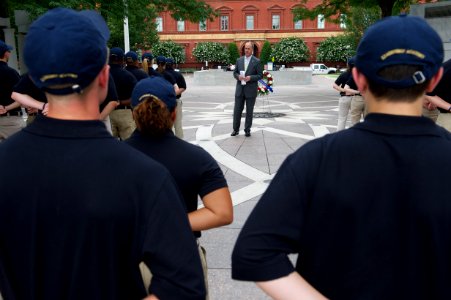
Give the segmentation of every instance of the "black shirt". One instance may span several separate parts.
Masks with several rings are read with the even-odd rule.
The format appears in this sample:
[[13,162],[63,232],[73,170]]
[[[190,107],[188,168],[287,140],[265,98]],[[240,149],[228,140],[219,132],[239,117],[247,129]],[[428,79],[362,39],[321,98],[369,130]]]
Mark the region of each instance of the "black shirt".
[[114,80],[118,97],[118,100],[126,100],[130,99],[133,89],[137,82],[137,81],[134,75],[128,71],[124,69],[121,65],[117,64],[110,64],[110,72]]
[[[451,199],[449,194],[442,189],[451,181],[451,134],[427,118],[374,114],[368,114],[364,121],[348,129],[309,142],[287,158],[246,222],[238,238],[232,257],[232,277],[239,280],[266,281],[285,276],[296,270],[315,288],[329,299],[449,299],[451,292]],[[288,253],[299,253],[295,269],[287,256]],[[424,159],[432,153],[436,157],[440,157],[440,161]]]
[[[15,101],[11,97],[12,92],[14,87],[20,80],[20,76],[17,71],[7,65],[7,63],[3,61],[0,61],[0,105],[5,106],[9,105]],[[10,112],[20,112],[21,108],[19,107],[14,109],[10,110]]]
[[36,86],[28,75],[28,73],[24,74],[23,74],[20,80],[14,87],[14,92],[27,95],[38,101],[47,103],[47,99],[45,93]]
[[148,77],[149,77],[144,70],[141,69],[136,66],[132,65],[128,65],[124,68],[128,71],[134,75],[137,81],[139,81]]
[[[143,260],[150,268],[153,275],[150,291],[160,299],[205,299],[203,275],[197,248],[180,195],[170,174],[162,165],[114,138],[108,133],[102,121],[82,121],[60,120],[38,115],[32,124],[0,144],[0,289],[5,300],[10,299],[143,299],[146,294],[138,264]],[[27,184],[26,192],[22,189]]]
[[[188,212],[196,211],[198,204],[198,196],[202,197],[220,188],[227,187],[227,183],[221,170],[214,158],[209,153],[199,146],[194,145],[176,137],[172,131],[168,131],[166,135],[162,137],[151,137],[143,136],[139,130],[135,130],[131,137],[124,142],[139,150],[164,165],[169,171],[174,178],[182,194],[186,204]],[[195,236],[200,236],[200,232],[195,232]]]
[[115,84],[114,78],[113,78],[111,73],[110,72],[109,77],[108,88],[107,95],[105,99],[100,105],[100,112],[104,111],[103,110],[109,102],[116,101],[118,101],[118,97]]
[[[186,87],[186,82],[183,75],[179,72],[175,71],[173,68],[167,67],[166,66],[166,71],[175,79],[178,87],[186,90],[187,86]],[[178,100],[181,96],[182,95],[177,95],[177,98]]]
[[[336,84],[342,88],[346,85],[351,75],[351,72],[346,71],[339,75],[340,76],[336,79],[335,84]],[[347,93],[343,92],[340,92],[340,96],[343,96]]]

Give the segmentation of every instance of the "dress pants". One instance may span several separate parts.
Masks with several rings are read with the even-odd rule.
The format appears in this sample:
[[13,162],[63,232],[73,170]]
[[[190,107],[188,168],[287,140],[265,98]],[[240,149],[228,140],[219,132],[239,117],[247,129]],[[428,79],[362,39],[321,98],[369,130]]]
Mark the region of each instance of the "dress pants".
[[350,109],[351,121],[352,125],[356,125],[355,124],[360,122],[360,121],[363,115],[364,118],[366,114],[365,103],[363,97],[359,95],[353,95],[351,101],[351,111]]
[[256,97],[251,98],[247,98],[246,99],[244,95],[240,97],[235,97],[235,102],[233,116],[233,130],[238,132],[240,127],[241,120],[241,116],[244,108],[244,104],[246,103],[246,109],[245,126],[244,131],[249,133],[252,125],[253,117],[253,112],[256,100]]
[[174,132],[177,137],[181,139],[183,139],[184,135],[183,136],[182,119],[183,115],[182,114],[182,101],[181,99],[177,99],[176,113],[176,117],[174,123]]
[[350,110],[352,97],[350,96],[342,96],[339,98],[338,109],[338,118],[337,131],[339,131],[345,129],[348,115]]
[[113,136],[118,138],[122,140],[126,140],[132,134],[136,127],[133,117],[131,109],[115,109],[109,115],[111,123],[111,127]]

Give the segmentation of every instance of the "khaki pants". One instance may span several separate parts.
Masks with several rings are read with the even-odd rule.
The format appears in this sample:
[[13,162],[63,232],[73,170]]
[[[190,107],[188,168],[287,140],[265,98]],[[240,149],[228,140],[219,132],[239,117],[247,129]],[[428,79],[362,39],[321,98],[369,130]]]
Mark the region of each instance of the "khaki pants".
[[110,117],[112,133],[114,137],[120,138],[121,140],[125,140],[130,137],[130,136],[136,128],[131,109],[116,109],[110,113],[109,117]]
[[6,139],[10,136],[21,130],[21,129],[25,127],[25,122],[22,117],[23,116],[1,116],[0,119],[0,142]]
[[[206,300],[209,300],[208,283],[208,268],[206,258],[206,251],[198,242],[198,248],[201,262],[203,271],[205,284],[206,292]],[[139,267],[140,269],[146,291],[148,291],[151,283],[152,275],[148,267],[144,263],[140,263]]]
[[182,119],[183,115],[182,114],[182,103],[181,99],[177,99],[176,113],[176,117],[174,123],[174,129],[175,135],[181,139],[183,139],[184,135],[183,136]]
[[356,125],[355,124],[360,122],[360,121],[363,115],[364,118],[366,114],[365,104],[364,100],[362,96],[360,96],[356,95],[351,97],[351,106],[350,110],[351,120],[352,125]]
[[438,116],[437,121],[436,123],[449,131],[451,131],[451,113],[440,113]]
[[422,115],[431,119],[435,122],[437,122],[438,117],[440,113],[438,109],[430,110],[427,109],[423,107],[422,110]]

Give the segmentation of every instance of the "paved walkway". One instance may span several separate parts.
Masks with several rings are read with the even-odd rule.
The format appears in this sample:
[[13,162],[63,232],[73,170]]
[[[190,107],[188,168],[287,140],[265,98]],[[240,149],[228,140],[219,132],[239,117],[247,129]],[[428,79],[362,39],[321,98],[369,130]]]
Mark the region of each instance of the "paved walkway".
[[245,138],[242,129],[239,136],[231,137],[234,96],[234,86],[222,86],[208,87],[194,86],[192,77],[186,76],[188,89],[183,96],[183,123],[185,139],[206,149],[219,163],[225,175],[232,193],[234,208],[234,221],[231,225],[204,232],[200,242],[206,248],[209,270],[210,300],[225,299],[269,299],[252,283],[231,280],[230,270],[232,249],[239,232],[252,209],[263,193],[285,158],[307,141],[336,131],[338,104],[338,93],[332,89],[333,79],[323,76],[314,76],[312,84],[305,86],[284,86],[277,82],[277,72],[273,73],[275,80],[274,93],[269,96],[257,98],[254,114],[265,116],[270,114],[275,117],[266,117],[254,118],[251,138]]

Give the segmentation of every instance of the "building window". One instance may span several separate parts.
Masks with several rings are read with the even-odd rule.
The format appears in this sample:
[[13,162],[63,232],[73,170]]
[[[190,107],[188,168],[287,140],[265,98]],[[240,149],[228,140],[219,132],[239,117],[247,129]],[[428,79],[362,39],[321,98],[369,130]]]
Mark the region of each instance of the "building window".
[[222,15],[220,18],[220,23],[221,21],[220,27],[221,31],[228,31],[229,29],[229,16],[225,15]]
[[280,28],[280,16],[279,14],[276,14],[272,15],[272,29],[275,30],[279,30]]
[[298,30],[303,28],[303,24],[302,20],[299,20],[295,22],[294,25],[294,29],[298,29]]
[[324,15],[320,14],[319,14],[317,18],[317,28],[320,29],[324,29],[325,27],[325,20]]
[[183,20],[178,20],[177,23],[177,31],[181,32],[185,31],[185,21]]
[[345,29],[346,27],[346,18],[347,18],[346,14],[341,14],[340,17],[340,27],[341,29]]
[[161,17],[157,17],[155,22],[156,24],[156,28],[158,32],[162,32],[163,30],[163,18]]
[[207,24],[206,20],[201,20],[199,23],[199,31],[206,31],[207,29]]
[[252,15],[247,15],[246,18],[246,30],[253,30],[254,28],[254,16]]

